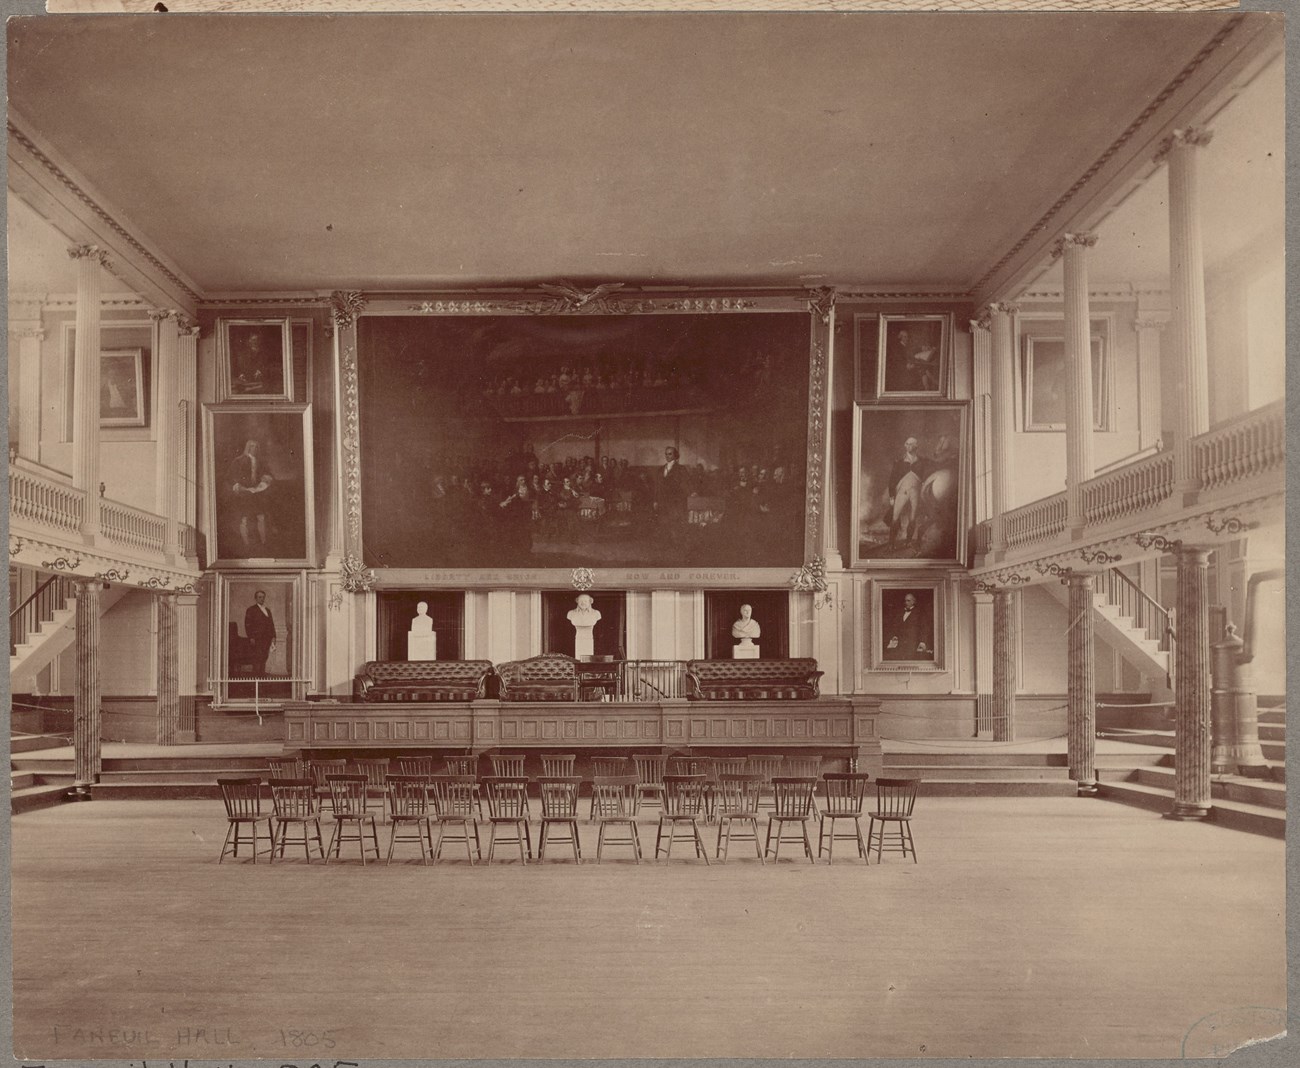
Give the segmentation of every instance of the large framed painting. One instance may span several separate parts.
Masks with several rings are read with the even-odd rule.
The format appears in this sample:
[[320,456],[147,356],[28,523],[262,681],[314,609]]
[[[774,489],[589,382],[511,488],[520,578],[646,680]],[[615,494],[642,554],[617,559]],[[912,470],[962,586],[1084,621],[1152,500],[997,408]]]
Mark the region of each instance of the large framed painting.
[[966,552],[967,500],[967,406],[962,404],[867,406],[856,406],[853,453],[856,463],[853,491],[853,531],[852,562],[854,566],[964,565]]
[[[1063,323],[1059,318],[1052,320],[1026,320],[1021,322],[1021,394],[1023,402],[1022,426],[1026,432],[1065,431],[1071,392],[1071,375],[1066,359]],[[1111,362],[1109,318],[1092,319],[1090,335],[1092,378],[1093,431],[1111,430]]]
[[805,558],[805,478],[809,454],[810,314],[782,309],[709,313],[558,314],[364,315],[357,323],[361,483],[365,563],[378,568],[798,568]]
[[945,591],[948,585],[941,579],[928,580],[911,578],[875,580],[871,583],[871,611],[869,668],[873,671],[938,671],[946,669],[947,648]]
[[204,415],[207,450],[207,537],[209,547],[215,546],[214,566],[242,566],[257,567],[312,566],[314,552],[311,424],[308,405],[294,405],[272,410],[260,404],[205,405]]
[[301,640],[303,634],[304,584],[302,573],[244,575],[218,574],[216,605],[221,616],[213,634],[216,658],[223,670],[215,674],[217,702],[274,701],[300,697],[304,689]]
[[105,427],[142,427],[146,425],[147,405],[144,390],[144,355],[141,347],[100,352],[100,426]]
[[218,324],[219,394],[222,399],[277,401],[293,401],[293,323],[286,319],[221,319]]
[[943,398],[947,396],[950,355],[952,315],[947,314],[880,315],[879,326],[877,396],[881,398]]

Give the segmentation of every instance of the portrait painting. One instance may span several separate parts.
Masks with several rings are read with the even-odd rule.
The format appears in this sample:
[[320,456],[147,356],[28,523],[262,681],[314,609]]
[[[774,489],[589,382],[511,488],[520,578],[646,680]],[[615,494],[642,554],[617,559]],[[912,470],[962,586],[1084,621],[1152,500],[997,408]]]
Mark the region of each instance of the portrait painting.
[[[1023,425],[1025,431],[1065,431],[1071,392],[1071,376],[1065,353],[1065,342],[1060,321],[1050,324],[1056,331],[1050,334],[1022,333]],[[1108,431],[1110,406],[1107,337],[1107,319],[1093,319],[1091,337],[1093,430]]]
[[231,577],[223,574],[220,579],[220,604],[224,626],[216,631],[222,642],[220,662],[225,666],[223,690],[226,699],[234,701],[258,699],[282,700],[294,697],[298,655],[296,637],[301,629],[297,620],[301,583],[298,575],[264,575]]
[[870,659],[871,670],[941,670],[944,666],[944,631],[942,586],[940,582],[915,582],[911,580],[885,580],[872,583],[872,647]]
[[144,394],[143,350],[139,348],[101,351],[100,360],[100,426],[105,427],[142,427],[146,425],[146,402]]
[[808,444],[809,317],[806,311],[711,314],[479,315],[416,318],[365,316],[358,323],[362,508],[366,564],[379,567],[800,566],[804,550],[805,468]]
[[944,314],[899,316],[883,315],[879,317],[878,373],[877,396],[883,397],[947,397],[951,315]]
[[853,490],[853,565],[892,566],[922,564],[963,564],[966,556],[967,501],[967,418],[964,404],[875,407],[858,405],[855,412],[854,455],[857,464]]
[[313,545],[311,458],[311,431],[308,405],[298,405],[273,411],[259,405],[204,406],[207,442],[208,546],[215,546],[215,565],[278,566],[292,563],[310,565]]
[[290,321],[286,319],[242,320],[220,320],[219,329],[221,394],[223,399],[293,400],[292,335]]

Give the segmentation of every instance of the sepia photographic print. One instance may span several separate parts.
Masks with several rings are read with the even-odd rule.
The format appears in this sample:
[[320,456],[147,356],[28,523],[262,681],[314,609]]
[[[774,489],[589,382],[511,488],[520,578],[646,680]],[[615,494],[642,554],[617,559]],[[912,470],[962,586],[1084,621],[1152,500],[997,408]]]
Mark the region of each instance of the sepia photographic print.
[[7,824],[10,1058],[27,1068],[367,1068],[384,1064],[1162,1064],[1213,1059],[1258,1068],[1300,1064],[1291,992],[1288,569],[1288,255],[1289,8],[1270,0],[1020,0],[1034,11],[998,12],[988,0],[445,0],[151,0],[10,0],[6,25],[10,812]]

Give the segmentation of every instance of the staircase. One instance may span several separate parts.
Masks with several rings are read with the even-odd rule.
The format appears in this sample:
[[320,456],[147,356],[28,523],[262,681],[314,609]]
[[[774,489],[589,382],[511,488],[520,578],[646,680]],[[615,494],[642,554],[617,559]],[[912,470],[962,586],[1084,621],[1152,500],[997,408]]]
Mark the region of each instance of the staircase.
[[[985,751],[971,751],[978,742],[972,742],[964,752],[885,752],[883,765],[885,777],[915,778],[923,782],[925,796],[966,797],[1064,797],[1077,795],[1077,785],[1070,776],[1066,753],[1010,751],[991,748]],[[1126,752],[1096,753],[1095,764],[1099,779],[1122,780],[1159,761],[1160,753],[1125,746]]]
[[[1172,698],[1171,688],[1174,624],[1173,613],[1161,605],[1118,568],[1112,568],[1097,575],[1094,597],[1096,633],[1138,671],[1144,681],[1142,688],[1150,690],[1153,702]],[[1049,583],[1043,586],[1053,597],[1068,607],[1068,589],[1060,584]]]
[[[76,602],[73,581],[64,575],[51,575],[20,605],[10,613],[11,654],[10,659],[10,693],[32,693],[39,672],[65,651],[75,640],[75,619]],[[100,598],[100,614],[104,616],[128,591],[127,587],[117,585],[104,590]]]
[[66,799],[74,781],[71,758],[57,767],[38,770],[23,763],[32,763],[23,754],[47,751],[67,744],[67,738],[51,735],[12,734],[11,739],[11,814],[17,814],[61,803]]
[[[1222,775],[1211,777],[1212,821],[1219,825],[1280,838],[1285,837],[1286,816],[1285,753],[1285,705],[1259,710],[1261,748],[1266,762],[1267,778]],[[1173,807],[1175,794],[1174,731],[1135,730],[1109,732],[1111,736],[1133,743],[1149,746],[1158,756],[1154,763],[1136,768],[1122,781],[1101,782],[1099,792],[1101,797],[1166,813]]]

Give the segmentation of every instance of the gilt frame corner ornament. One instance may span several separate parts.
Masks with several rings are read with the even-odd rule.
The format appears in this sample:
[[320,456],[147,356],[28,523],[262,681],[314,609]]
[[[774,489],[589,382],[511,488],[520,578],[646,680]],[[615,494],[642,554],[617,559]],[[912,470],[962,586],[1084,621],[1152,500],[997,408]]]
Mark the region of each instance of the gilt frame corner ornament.
[[585,591],[591,589],[595,584],[594,572],[592,568],[588,567],[578,567],[571,570],[571,583],[574,589]]

